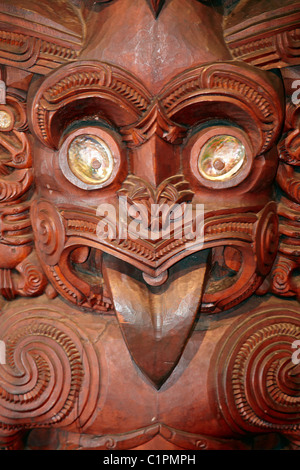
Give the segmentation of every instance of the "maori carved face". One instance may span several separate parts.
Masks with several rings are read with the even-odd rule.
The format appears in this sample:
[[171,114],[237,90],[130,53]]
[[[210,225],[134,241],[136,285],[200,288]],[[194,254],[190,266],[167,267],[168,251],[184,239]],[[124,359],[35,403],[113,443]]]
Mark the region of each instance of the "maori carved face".
[[[199,61],[171,78],[166,76],[159,89],[156,83],[150,88],[143,76],[133,74],[115,57],[110,63],[99,59],[96,53],[91,59],[89,47],[81,59],[60,68],[41,82],[33,84],[29,101],[31,130],[36,137],[34,157],[36,196],[31,207],[31,219],[37,252],[45,274],[58,294],[82,309],[101,314],[116,314],[133,359],[157,387],[166,379],[176,364],[199,312],[215,313],[235,306],[255,292],[270,270],[277,252],[278,236],[278,218],[270,190],[277,169],[277,154],[274,146],[282,124],[282,107],[280,83],[274,75],[237,62],[227,60],[205,64],[199,51]],[[188,207],[183,233],[178,237],[178,220],[182,221]],[[140,237],[133,233],[132,224],[138,220]],[[201,238],[193,236],[201,226]],[[200,206],[204,209],[199,215],[196,208]],[[106,235],[100,238],[101,226]]]
[[[230,59],[226,51],[208,58],[199,44],[188,63],[172,64],[172,57],[165,58],[156,74],[158,55],[144,66],[141,55],[134,64],[116,52],[106,58],[104,45],[95,31],[94,37],[78,59],[59,68],[41,80],[32,83],[28,101],[30,130],[35,139],[34,152],[35,192],[31,206],[31,219],[36,250],[44,273],[56,292],[84,312],[91,311],[99,315],[117,315],[127,345],[135,362],[156,387],[161,386],[176,365],[197,317],[201,313],[214,314],[237,305],[257,291],[270,271],[276,257],[279,237],[277,207],[273,199],[272,188],[278,165],[278,156],[275,144],[281,131],[283,117],[282,86],[276,75]],[[152,9],[143,1],[144,16],[152,28],[161,26],[160,33],[170,27],[173,4],[163,6],[163,2],[150,2]],[[31,172],[20,169],[21,178],[31,178]],[[195,10],[204,8],[203,4],[190,0]],[[181,46],[183,55],[188,42],[183,39]],[[144,44],[144,60],[148,60],[147,44]]]

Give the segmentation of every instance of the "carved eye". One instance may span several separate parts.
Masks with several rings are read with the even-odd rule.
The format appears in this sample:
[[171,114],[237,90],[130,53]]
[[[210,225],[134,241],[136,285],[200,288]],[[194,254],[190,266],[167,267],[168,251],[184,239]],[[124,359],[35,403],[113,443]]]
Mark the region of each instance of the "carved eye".
[[206,127],[193,135],[188,145],[187,149],[190,153],[190,164],[192,172],[202,185],[211,189],[221,189],[233,187],[241,183],[249,174],[251,170],[254,158],[254,154],[252,146],[246,134],[242,129],[228,125]]
[[198,167],[201,174],[204,178],[215,181],[223,181],[232,178],[241,169],[246,159],[246,152],[245,147],[240,140],[235,137],[227,135],[219,135],[212,138],[205,144],[200,153],[198,163]]
[[60,167],[65,177],[72,183],[78,187],[87,190],[92,190],[101,188],[110,184],[115,178],[120,167],[121,157],[121,149],[116,140],[114,134],[107,129],[94,126],[90,126],[82,129],[78,129],[67,136],[62,145],[59,154],[59,159]]
[[0,106],[0,131],[8,131],[12,130],[14,123],[14,117],[12,112],[7,109],[4,109],[4,106]]
[[70,144],[68,150],[68,160],[69,166],[74,175],[78,177],[82,181],[88,184],[97,185],[106,182],[111,176],[113,171],[114,165],[113,157],[110,149],[104,141],[98,137],[93,135],[81,135],[74,138]]

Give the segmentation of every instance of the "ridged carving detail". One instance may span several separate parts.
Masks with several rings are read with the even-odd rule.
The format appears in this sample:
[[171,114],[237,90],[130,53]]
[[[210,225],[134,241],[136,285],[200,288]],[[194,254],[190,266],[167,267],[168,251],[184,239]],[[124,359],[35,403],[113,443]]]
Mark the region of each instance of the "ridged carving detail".
[[[135,207],[141,209],[142,226],[147,229],[151,226],[152,230],[161,230],[164,225],[163,217],[155,217],[155,214],[151,213],[154,205],[159,208],[166,204],[170,207],[166,215],[167,218],[171,210],[176,206],[192,200],[194,195],[193,191],[191,191],[188,184],[183,175],[176,175],[164,181],[156,188],[149,183],[133,175],[129,175],[118,192],[118,197],[125,197],[129,206]],[[156,219],[151,221],[151,215]]]
[[3,121],[0,130],[0,258],[0,293],[7,300],[13,300],[16,296],[34,297],[42,294],[47,284],[46,278],[32,248],[33,237],[29,213],[30,206],[29,195],[33,181],[32,156],[32,144],[28,129],[26,111],[26,105],[22,94],[12,91],[6,97],[6,103],[0,106]]
[[296,295],[296,291],[295,291],[291,281],[293,271],[297,268],[297,263],[289,259],[282,256],[279,256],[274,267],[272,271],[272,281],[271,283],[272,287],[272,291],[276,294],[281,296],[292,297]]
[[36,123],[40,138],[48,145],[53,145],[52,142],[51,130],[49,128],[49,112],[57,111],[66,104],[69,97],[76,95],[76,99],[87,97],[88,93],[105,95],[110,100],[114,96],[119,98],[136,117],[142,114],[148,107],[150,103],[150,98],[145,88],[136,80],[131,76],[127,75],[124,71],[108,64],[99,62],[93,63],[82,62],[77,65],[65,66],[64,73],[60,70],[49,76],[46,80],[40,91],[35,98],[34,111],[32,118]]
[[[170,443],[182,449],[189,450],[223,450],[227,448],[228,444],[228,440],[194,433],[185,432],[166,425],[163,423],[155,423],[155,424],[123,434],[109,434],[101,436],[83,435],[79,440],[77,435],[73,433],[68,434],[66,439],[62,436],[61,446],[62,450],[72,450],[76,449],[85,450],[93,450],[116,451],[134,449],[146,443],[151,444],[152,439],[159,435],[166,443]],[[239,442],[230,440],[230,444],[237,450],[245,450],[246,446]]]
[[23,69],[40,73],[45,74],[62,64],[74,61],[78,56],[80,50],[80,46],[74,47],[67,45],[62,45],[58,43],[40,39],[29,34],[17,33],[7,30],[0,30],[0,53],[1,63],[8,65],[21,67]]
[[[91,365],[90,361],[95,361],[93,348],[84,346],[86,339],[83,332],[69,321],[68,324],[61,319],[61,312],[48,309],[34,307],[29,311],[13,311],[2,316],[1,331],[1,337],[5,340],[6,348],[6,364],[1,366],[0,371],[1,380],[0,393],[0,430],[2,434],[9,433],[16,430],[59,425],[63,422],[73,422],[77,417],[77,413],[73,416],[73,412],[78,403],[80,393],[84,398],[81,408],[83,412],[86,402],[86,392],[82,388],[84,383],[88,384],[90,380],[89,371]],[[97,384],[97,370],[94,378]]]
[[288,98],[286,108],[286,114],[285,131],[281,140],[278,145],[278,149],[280,160],[276,179],[281,191],[279,194],[278,213],[280,218],[278,255],[272,271],[270,290],[275,294],[286,297],[297,297],[299,300],[300,293],[297,269],[300,265],[300,246],[299,242],[300,232],[299,212],[300,208],[300,181],[299,174],[297,170],[300,164],[300,141],[299,106],[294,105]]
[[138,147],[148,141],[152,136],[156,135],[160,137],[164,140],[172,144],[181,144],[187,132],[187,129],[179,125],[174,123],[170,120],[165,115],[159,103],[155,102],[153,106],[143,119],[134,125],[122,128],[121,131],[123,139],[130,148]]
[[[75,347],[73,342],[60,330],[53,326],[44,324],[30,326],[16,332],[6,339],[8,364],[18,375],[18,369],[15,364],[13,356],[16,352],[17,344],[23,342],[22,354],[26,354],[26,347],[24,339],[26,337],[38,343],[40,338],[41,349],[44,349],[44,343],[48,343],[47,346],[57,354],[53,360],[53,354],[49,365],[47,360],[42,355],[29,353],[36,366],[38,378],[36,384],[24,393],[17,394],[11,393],[2,388],[1,393],[1,400],[5,407],[13,411],[17,405],[25,408],[32,403],[33,409],[38,405],[42,408],[41,400],[45,399],[44,395],[52,380],[51,373],[53,367],[57,362],[57,367],[62,366],[59,349],[61,349],[66,358],[63,367],[70,369],[71,378],[70,383],[65,385],[69,388],[65,404],[54,414],[45,421],[43,425],[53,425],[63,420],[71,411],[78,396],[81,385],[83,370],[79,352]],[[24,416],[21,428],[31,427],[31,420],[27,410]],[[53,394],[51,398],[57,401],[58,395],[58,390]],[[63,394],[66,393],[63,386],[59,392]],[[6,424],[4,421],[1,426],[5,428]],[[27,423],[24,423],[26,415],[27,414]],[[29,370],[26,375],[30,376]],[[30,342],[28,346],[30,350]],[[17,424],[14,428],[18,428]]]
[[31,186],[33,181],[32,164],[32,153],[30,141],[26,132],[23,131],[26,129],[26,118],[25,103],[13,96],[7,96],[7,104],[1,106],[1,110],[7,117],[11,124],[7,127],[0,128],[0,144],[1,148],[0,163],[0,203],[12,202],[17,200],[28,191]]
[[275,34],[269,38],[250,40],[248,43],[242,44],[232,49],[233,56],[246,62],[254,65],[258,65],[262,68],[267,69],[273,68],[276,63],[279,66],[285,66],[293,63],[298,60],[300,53],[300,29],[297,28],[293,30]]
[[300,107],[292,103],[292,101],[288,98],[286,106],[285,131],[278,145],[278,149],[280,160],[290,165],[296,166],[300,166]]
[[249,318],[233,328],[233,333],[227,337],[219,357],[217,369],[221,374],[218,384],[220,406],[225,412],[225,416],[234,428],[238,426],[244,430],[263,429],[269,431],[279,431],[283,433],[298,433],[300,428],[299,423],[299,372],[296,365],[292,362],[292,343],[300,338],[300,322],[298,313],[287,308],[283,313],[281,308],[252,314]]
[[[226,96],[230,104],[232,100],[239,102],[242,109],[245,105],[249,110],[249,115],[255,113],[255,124],[258,128],[258,132],[263,134],[263,140],[260,136],[260,146],[257,150],[257,154],[269,149],[277,136],[279,131],[279,125],[282,119],[282,113],[277,110],[282,108],[277,96],[274,103],[273,88],[264,76],[256,71],[252,67],[242,73],[240,64],[223,62],[223,64],[214,64],[193,69],[172,80],[164,90],[161,95],[161,101],[168,117],[171,119],[178,113],[183,105],[188,105],[189,101],[201,100],[203,96],[207,101],[207,92],[216,102],[222,94],[222,102]],[[261,87],[256,86],[259,82]]]

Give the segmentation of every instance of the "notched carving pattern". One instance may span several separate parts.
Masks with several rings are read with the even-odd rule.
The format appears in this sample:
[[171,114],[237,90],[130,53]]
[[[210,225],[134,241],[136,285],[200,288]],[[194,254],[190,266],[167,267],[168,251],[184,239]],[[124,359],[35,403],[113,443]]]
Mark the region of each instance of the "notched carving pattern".
[[54,74],[49,76],[34,99],[32,120],[36,125],[36,131],[40,139],[49,146],[53,146],[53,139],[50,120],[53,120],[53,113],[58,112],[60,108],[69,104],[69,100],[72,96],[75,99],[88,98],[91,94],[95,97],[99,96],[113,101],[116,99],[121,100],[120,105],[128,107],[128,112],[133,113],[133,116],[138,117],[147,109],[150,103],[150,98],[147,92],[141,84],[130,75],[114,66],[98,62],[81,62],[81,63],[63,67],[63,73],[60,69]]
[[274,31],[273,35],[266,38],[262,37],[257,39],[253,36],[244,40],[236,41],[231,41],[229,36],[226,38],[232,53],[233,57],[263,69],[271,69],[277,67],[284,67],[288,65],[296,64],[299,62],[300,50],[300,28],[296,28],[287,31],[279,32]]
[[[1,318],[1,336],[4,340],[6,345],[6,364],[1,366],[0,407],[0,436],[10,435],[18,430],[69,424],[80,418],[83,425],[89,418],[92,407],[86,414],[87,395],[94,396],[94,392],[90,392],[90,384],[91,380],[90,369],[96,362],[94,349],[78,326],[62,320],[62,312],[35,306],[28,310],[15,310],[4,313]],[[98,368],[93,373],[94,386],[98,389]],[[79,395],[81,400],[79,405]]]
[[249,127],[248,134],[253,141],[256,154],[267,151],[278,136],[283,115],[281,102],[279,95],[275,94],[273,87],[264,73],[256,69],[237,62],[229,63],[225,62],[196,68],[189,71],[172,80],[162,92],[160,99],[168,117],[173,120],[182,110],[196,102],[207,101],[209,95],[216,102],[221,99],[224,114],[226,114],[225,101],[230,106],[234,105],[239,107],[242,114],[247,107],[247,119],[243,122],[246,132],[250,122],[254,121],[256,131]]
[[271,309],[252,314],[249,318],[236,327],[226,340],[218,359],[217,373],[221,374],[217,380],[220,408],[224,410],[224,415],[234,430],[254,431],[256,429],[262,429],[297,435],[299,431],[299,367],[291,361],[292,343],[300,339],[300,324],[298,312],[292,310],[287,307],[283,313],[281,308]]
[[280,218],[279,229],[280,238],[279,242],[278,255],[272,271],[271,282],[271,291],[277,295],[288,297],[295,297],[299,298],[300,292],[298,269],[300,265],[300,242],[299,244],[300,230],[299,214],[300,206],[300,180],[298,168],[300,164],[300,142],[299,135],[300,131],[299,112],[300,107],[295,105],[288,99],[286,109],[286,119],[284,133],[278,145],[278,150],[280,158],[279,167],[277,173],[277,183],[282,191],[279,193],[278,212]]
[[29,71],[45,74],[63,64],[74,61],[77,58],[80,51],[80,46],[68,46],[34,37],[29,34],[16,33],[8,30],[0,30],[0,55],[1,63],[10,66],[17,66]]
[[6,104],[0,105],[0,111],[2,119],[0,127],[0,252],[1,256],[0,267],[0,293],[6,300],[11,300],[18,296],[37,296],[42,294],[47,283],[46,278],[32,249],[33,239],[29,214],[30,204],[29,195],[33,182],[32,155],[32,145],[27,129],[26,106],[24,99],[21,95],[11,93],[6,96]]

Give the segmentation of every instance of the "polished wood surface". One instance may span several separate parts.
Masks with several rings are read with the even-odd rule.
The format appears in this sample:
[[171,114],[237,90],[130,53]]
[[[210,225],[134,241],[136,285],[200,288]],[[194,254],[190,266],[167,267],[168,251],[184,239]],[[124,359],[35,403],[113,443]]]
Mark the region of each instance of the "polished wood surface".
[[[300,284],[299,277],[300,197],[299,189],[300,141],[300,3],[294,0],[271,1],[127,0],[4,0],[0,7],[0,338],[6,346],[6,364],[0,364],[0,447],[4,449],[59,450],[87,449],[102,450],[203,450],[300,449]],[[230,142],[225,159],[215,158],[207,169],[205,165],[215,142]],[[239,159],[226,161],[232,148],[239,149]],[[180,223],[189,207],[184,229],[178,237]]]

